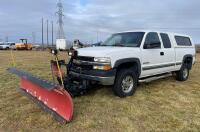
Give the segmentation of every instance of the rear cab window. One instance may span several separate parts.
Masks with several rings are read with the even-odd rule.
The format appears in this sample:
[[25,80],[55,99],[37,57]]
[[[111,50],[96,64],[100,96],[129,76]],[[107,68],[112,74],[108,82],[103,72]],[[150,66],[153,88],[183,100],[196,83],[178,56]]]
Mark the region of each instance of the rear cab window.
[[175,39],[178,46],[192,46],[192,45],[191,41],[189,37],[181,36],[175,36]]
[[171,47],[171,42],[169,37],[168,34],[164,33],[160,33],[161,38],[163,43],[164,48],[171,48],[172,46]]

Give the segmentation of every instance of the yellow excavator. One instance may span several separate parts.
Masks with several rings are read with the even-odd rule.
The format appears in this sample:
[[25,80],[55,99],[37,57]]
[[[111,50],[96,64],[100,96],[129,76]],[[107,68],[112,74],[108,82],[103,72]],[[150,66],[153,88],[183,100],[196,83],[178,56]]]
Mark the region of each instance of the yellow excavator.
[[16,43],[15,46],[16,50],[32,50],[33,46],[32,44],[28,43],[27,44],[28,39],[20,39],[21,43]]

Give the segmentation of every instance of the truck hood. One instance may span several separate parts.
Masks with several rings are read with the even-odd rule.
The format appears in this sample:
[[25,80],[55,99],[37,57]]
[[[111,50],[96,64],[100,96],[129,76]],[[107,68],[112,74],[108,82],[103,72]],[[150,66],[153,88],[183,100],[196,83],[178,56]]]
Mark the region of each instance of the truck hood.
[[108,46],[104,47],[93,47],[83,48],[76,50],[78,51],[78,55],[80,56],[84,56],[97,57],[110,57],[114,54],[120,53],[118,54],[120,54],[124,52],[132,51],[132,53],[134,49],[138,49],[139,48],[127,47],[111,47]]
[[78,51],[78,55],[80,56],[97,57],[107,57],[111,58],[111,64],[113,68],[114,66],[116,61],[118,60],[130,58],[141,58],[141,53],[140,48],[128,47],[87,47],[89,48],[84,48],[76,50]]

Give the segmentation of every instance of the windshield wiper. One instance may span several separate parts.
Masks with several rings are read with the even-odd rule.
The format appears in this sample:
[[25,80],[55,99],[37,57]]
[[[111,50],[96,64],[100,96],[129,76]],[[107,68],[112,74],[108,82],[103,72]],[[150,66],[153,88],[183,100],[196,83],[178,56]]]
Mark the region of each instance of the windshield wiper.
[[116,44],[114,45],[113,46],[125,47],[125,45],[121,44]]
[[121,44],[109,45],[104,45],[106,44],[102,45],[99,46],[115,46],[118,47],[116,46],[121,47],[125,47],[125,45]]
[[110,46],[108,45],[99,45],[102,46]]

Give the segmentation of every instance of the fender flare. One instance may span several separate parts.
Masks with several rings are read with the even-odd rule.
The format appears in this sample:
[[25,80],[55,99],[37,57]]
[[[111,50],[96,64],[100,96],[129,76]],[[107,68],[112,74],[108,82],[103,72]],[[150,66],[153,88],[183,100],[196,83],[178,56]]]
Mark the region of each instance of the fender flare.
[[128,63],[136,63],[137,65],[139,77],[141,73],[141,66],[140,59],[138,58],[124,58],[126,59],[121,59],[116,61],[114,65],[114,68],[118,68],[121,64]]
[[[184,63],[184,62],[186,59],[187,58],[192,58],[192,63],[193,61],[193,55],[189,54],[185,54],[187,55],[184,55],[182,62],[182,67]],[[189,65],[189,69],[191,70],[192,69],[192,65],[193,64]]]

